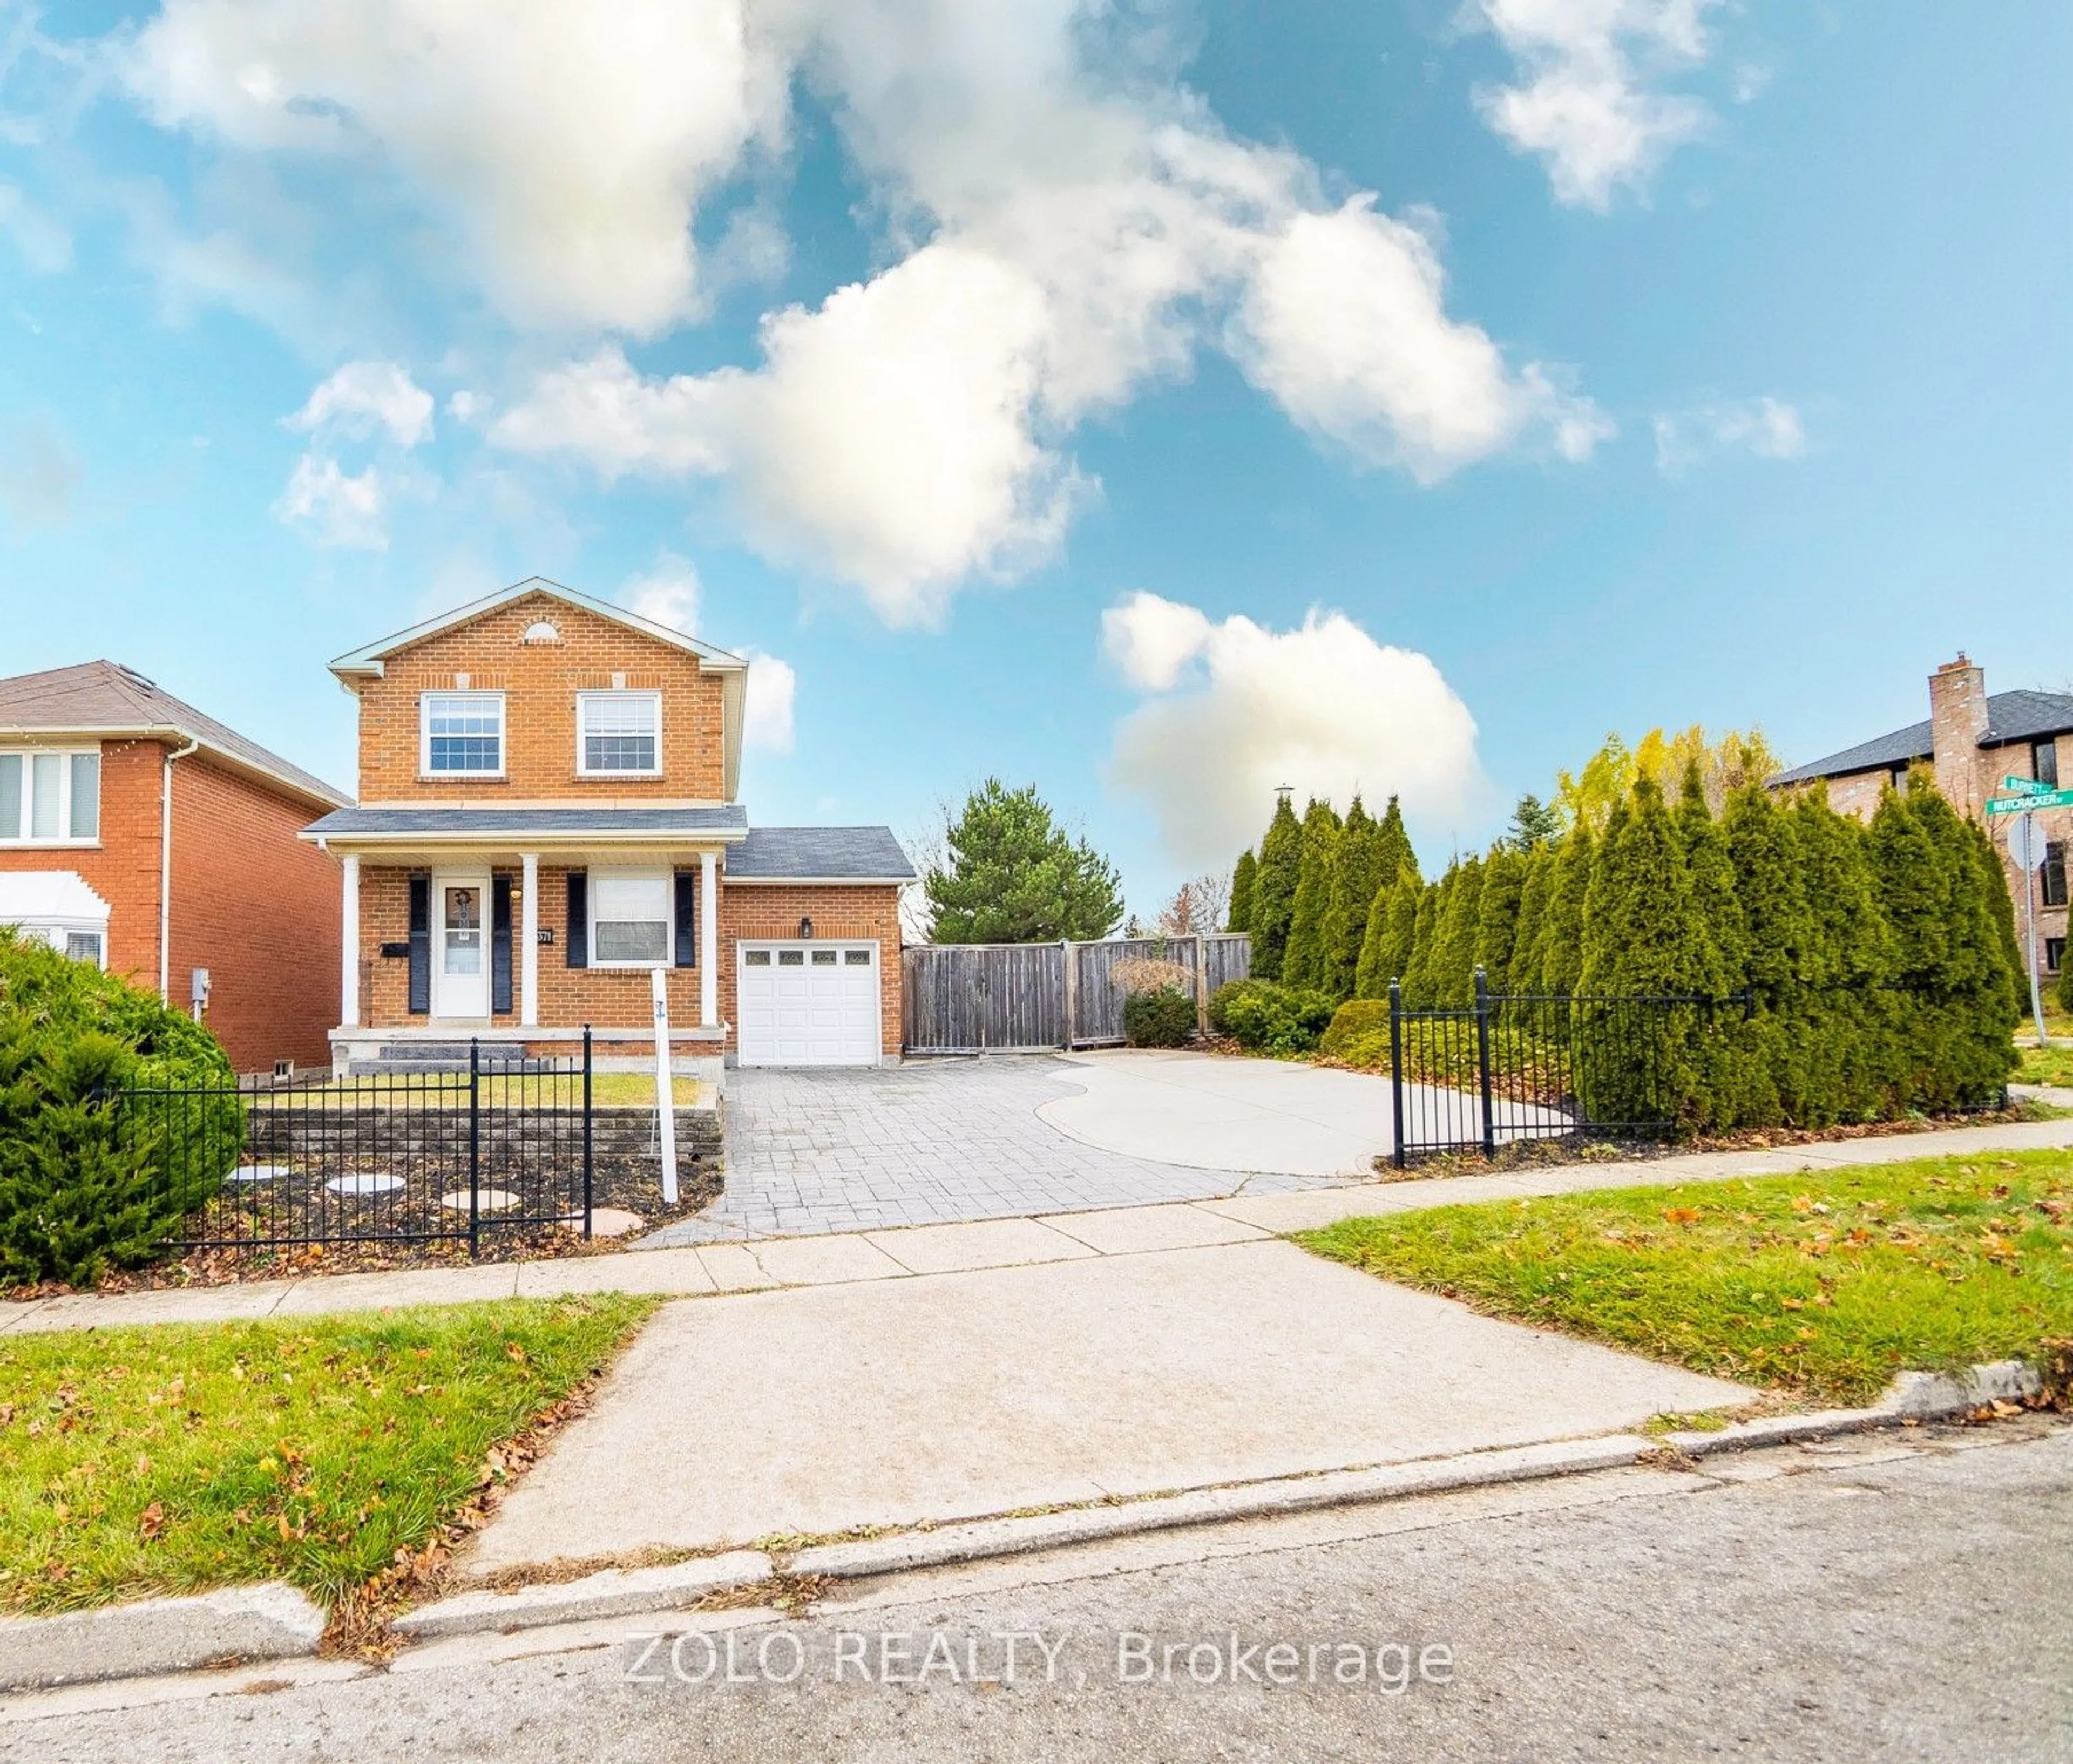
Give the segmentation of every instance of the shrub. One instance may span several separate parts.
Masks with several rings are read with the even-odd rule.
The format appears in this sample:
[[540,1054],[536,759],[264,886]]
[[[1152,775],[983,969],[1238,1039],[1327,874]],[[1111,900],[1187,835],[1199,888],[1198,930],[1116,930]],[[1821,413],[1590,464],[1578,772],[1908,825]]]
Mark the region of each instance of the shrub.
[[1168,1048],[1182,1046],[1193,1037],[1197,1021],[1194,997],[1177,987],[1166,987],[1154,990],[1127,993],[1124,1000],[1123,1019],[1126,1042],[1132,1047]]
[[1291,1054],[1311,1051],[1333,1017],[1336,1005],[1328,995],[1304,989],[1284,987],[1267,981],[1248,979],[1226,983],[1210,999],[1210,1013],[1212,1027],[1230,1036],[1249,1050],[1274,1054]]
[[1387,1068],[1391,1057],[1390,1008],[1387,999],[1352,999],[1339,1007],[1318,1044],[1319,1053],[1350,1065]]
[[150,994],[11,931],[0,929],[0,1281],[92,1282],[106,1267],[147,1261],[188,1212],[212,1197],[239,1156],[242,1113],[234,1097],[166,1098],[167,1107],[126,1108],[115,1093],[132,1084],[170,1089],[235,1083],[229,1059],[209,1033]]

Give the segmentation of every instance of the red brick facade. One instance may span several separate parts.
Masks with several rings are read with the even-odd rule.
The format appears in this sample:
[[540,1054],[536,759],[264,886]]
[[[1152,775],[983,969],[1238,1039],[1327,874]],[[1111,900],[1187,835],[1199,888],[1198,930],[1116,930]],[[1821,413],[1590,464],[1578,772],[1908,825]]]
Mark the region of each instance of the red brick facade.
[[[207,1020],[240,1071],[269,1071],[278,1058],[309,1067],[329,1062],[328,1029],[336,1020],[340,907],[338,865],[295,836],[319,809],[306,798],[287,794],[201,752],[174,762],[168,989],[175,1008],[188,1007],[192,970],[208,968],[212,987]],[[156,989],[159,965],[162,793],[167,744],[155,740],[106,740],[101,745],[100,831],[97,843],[0,847],[0,871],[74,871],[109,905],[106,966],[138,984]]]
[[[345,674],[359,699],[361,806],[439,804],[478,808],[719,804],[727,799],[726,703],[720,668],[703,666],[698,654],[547,593],[528,593],[381,656],[381,673]],[[719,853],[716,1016],[727,1026],[724,1051],[736,1052],[735,942],[742,938],[795,939],[802,917],[812,920],[815,939],[876,940],[880,948],[883,1054],[897,1056],[902,1036],[897,885],[727,883],[725,842],[714,839],[704,847]],[[640,1031],[651,1022],[648,970],[568,966],[568,872],[606,866],[698,872],[701,846],[690,840],[634,850],[608,846],[539,848],[537,929],[552,941],[536,943],[537,1027]],[[432,1016],[409,1011],[409,960],[381,952],[408,940],[408,876],[451,866],[509,878],[515,892],[523,887],[520,849],[510,835],[459,849],[445,845],[405,851],[360,847],[359,1025],[369,1029],[438,1027]],[[498,779],[428,778],[421,773],[420,699],[427,690],[501,690],[505,695],[505,776]],[[653,779],[584,777],[576,765],[576,694],[617,688],[661,693],[661,776]],[[672,1024],[681,1030],[701,1024],[700,972],[690,966],[669,971]],[[513,900],[512,1010],[492,1014],[493,1027],[518,1028],[522,1004],[522,909]],[[526,631],[541,620],[555,628],[554,641],[526,641]],[[688,1043],[690,1053],[722,1051],[722,1043]]]

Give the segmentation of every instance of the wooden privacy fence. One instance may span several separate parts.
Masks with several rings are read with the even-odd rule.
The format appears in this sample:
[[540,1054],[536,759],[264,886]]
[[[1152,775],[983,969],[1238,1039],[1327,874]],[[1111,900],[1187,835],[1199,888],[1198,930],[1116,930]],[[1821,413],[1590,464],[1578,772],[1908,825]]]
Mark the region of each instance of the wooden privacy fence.
[[929,945],[903,950],[904,1051],[914,1054],[1051,1051],[1122,1043],[1123,992],[1112,976],[1115,965],[1130,958],[1164,958],[1189,970],[1200,1021],[1216,988],[1250,973],[1250,938],[1241,933],[1031,945]]

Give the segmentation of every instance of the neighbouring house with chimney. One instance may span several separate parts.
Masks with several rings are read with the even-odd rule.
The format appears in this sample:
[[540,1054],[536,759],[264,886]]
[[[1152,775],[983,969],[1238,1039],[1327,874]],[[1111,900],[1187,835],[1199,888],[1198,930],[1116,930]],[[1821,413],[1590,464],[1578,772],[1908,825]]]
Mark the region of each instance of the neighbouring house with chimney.
[[2039,971],[2054,977],[2068,958],[2068,847],[2073,842],[2073,807],[2040,810],[2035,818],[2046,839],[2045,863],[2035,874],[2021,873],[2006,861],[2006,833],[2013,817],[1986,815],[1988,798],[2004,793],[2003,778],[2021,777],[2053,785],[2073,787],[2073,694],[2019,690],[1989,694],[1983,670],[1962,653],[1929,676],[1929,718],[1780,774],[1770,781],[1775,788],[1824,782],[1833,807],[1869,819],[1884,789],[1904,787],[1911,766],[1928,764],[1940,791],[1958,811],[1986,826],[1995,838],[2021,924],[2025,888],[2032,889],[2037,909]]

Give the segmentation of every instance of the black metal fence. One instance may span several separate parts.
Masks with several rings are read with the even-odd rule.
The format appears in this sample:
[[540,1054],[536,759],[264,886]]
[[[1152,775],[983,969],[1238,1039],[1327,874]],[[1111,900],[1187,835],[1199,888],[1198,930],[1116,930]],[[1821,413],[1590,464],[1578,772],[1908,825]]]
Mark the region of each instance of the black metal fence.
[[1715,1021],[1742,1018],[1750,1006],[1745,996],[1717,1000],[1682,995],[1494,995],[1478,968],[1473,1004],[1463,1007],[1407,1009],[1396,982],[1389,987],[1395,1164],[1403,1168],[1415,1157],[1451,1151],[1477,1151],[1487,1156],[1512,1143],[1587,1137],[1642,1142],[1669,1139],[1678,1132],[1676,1073],[1680,1061]]
[[122,1138],[163,1172],[184,1221],[172,1245],[182,1249],[295,1247],[321,1244],[464,1242],[476,1254],[488,1234],[562,1226],[591,1236],[593,1197],[592,1046],[586,1029],[580,1055],[563,1059],[502,1058],[472,1041],[466,1068],[385,1070],[310,1085],[269,1085],[263,1081],[126,1087],[113,1098]]

